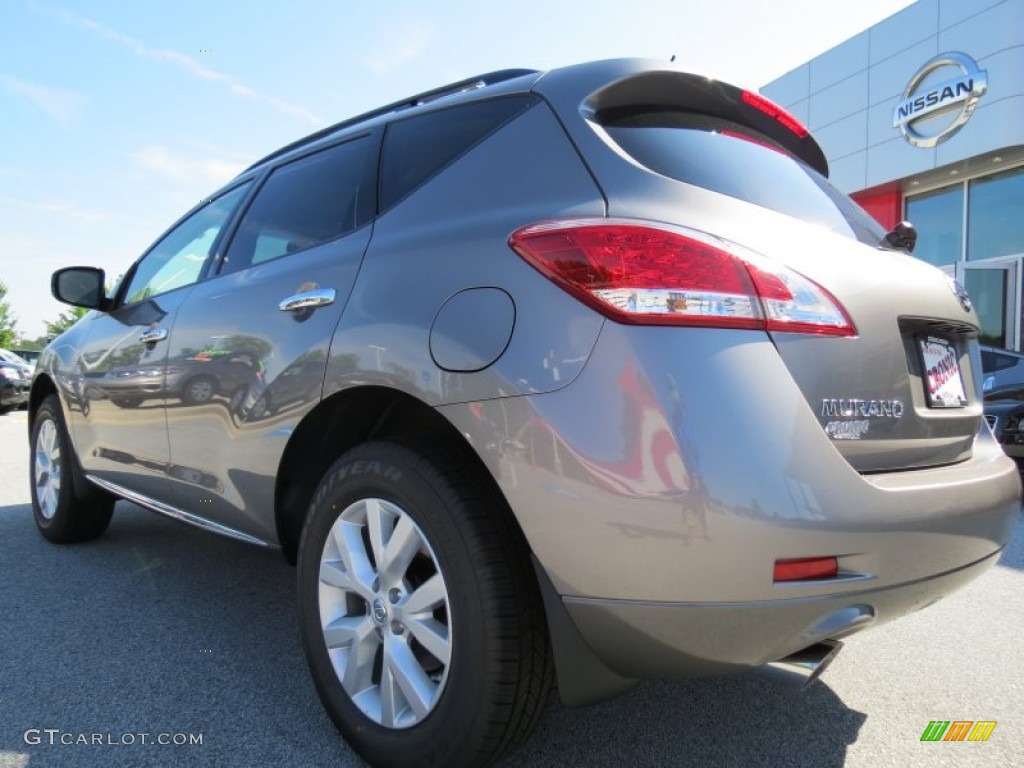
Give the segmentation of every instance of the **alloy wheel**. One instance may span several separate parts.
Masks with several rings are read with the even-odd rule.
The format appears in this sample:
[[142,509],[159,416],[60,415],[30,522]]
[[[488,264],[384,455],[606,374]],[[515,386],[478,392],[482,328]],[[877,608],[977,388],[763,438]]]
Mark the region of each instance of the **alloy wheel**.
[[60,498],[61,478],[61,450],[60,441],[56,426],[52,419],[46,419],[38,430],[34,454],[34,476],[36,497],[42,516],[48,520],[53,518]]
[[321,628],[333,669],[352,702],[370,719],[383,726],[396,729],[413,727],[427,717],[439,702],[447,680],[453,650],[448,590],[436,557],[421,529],[401,507],[377,497],[359,500],[346,508],[332,525],[321,554],[318,593]]
[[204,403],[212,398],[214,393],[213,383],[206,378],[193,381],[188,386],[188,399],[194,403]]

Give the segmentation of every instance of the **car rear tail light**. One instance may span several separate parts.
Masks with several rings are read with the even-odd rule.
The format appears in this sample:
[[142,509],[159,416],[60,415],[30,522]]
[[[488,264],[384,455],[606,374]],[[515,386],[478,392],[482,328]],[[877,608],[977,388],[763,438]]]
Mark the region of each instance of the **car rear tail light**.
[[856,333],[852,322],[837,300],[818,285],[786,267],[734,245],[694,231],[626,220],[602,219],[575,219],[544,222],[522,228],[510,235],[509,245],[536,269],[576,297],[616,321],[632,324],[691,325],[851,336]]
[[762,303],[766,317],[766,329],[770,331],[782,331],[843,336],[853,336],[856,332],[853,323],[838,300],[822,287],[796,272],[750,253],[745,260]]
[[773,578],[774,582],[785,582],[834,578],[838,573],[838,565],[836,556],[824,557],[792,559],[781,559],[775,561]]

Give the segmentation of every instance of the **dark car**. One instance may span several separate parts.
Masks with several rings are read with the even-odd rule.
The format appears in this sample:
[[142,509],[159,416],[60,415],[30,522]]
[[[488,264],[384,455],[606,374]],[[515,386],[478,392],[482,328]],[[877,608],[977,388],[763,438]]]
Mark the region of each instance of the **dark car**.
[[[1020,477],[983,422],[976,311],[941,270],[910,255],[909,226],[888,232],[827,180],[828,165],[819,144],[792,115],[759,95],[658,61],[614,60],[547,71],[509,70],[470,78],[325,128],[260,160],[186,214],[134,263],[109,298],[102,269],[69,266],[53,275],[55,297],[94,310],[49,345],[39,363],[31,398],[32,509],[45,538],[65,544],[102,535],[118,497],[250,544],[277,548],[298,567],[296,612],[310,673],[330,717],[367,763],[389,766],[488,766],[509,754],[534,729],[555,686],[566,704],[594,703],[647,678],[738,672],[780,661],[821,671],[847,637],[934,603],[995,565],[1019,514]],[[123,407],[134,378],[158,394],[140,407]],[[214,378],[188,392],[185,376],[201,369]],[[923,653],[957,639],[915,638]]]
[[985,418],[1006,454],[1018,462],[1018,467],[1024,468],[1024,384],[1002,388],[985,393],[984,402]]
[[4,349],[0,349],[0,415],[6,414],[13,409],[26,406],[28,402],[33,369],[27,362],[16,354]]
[[1014,386],[1024,386],[1024,354],[1001,348],[981,346],[980,350],[983,375],[983,389],[987,401],[988,393]]

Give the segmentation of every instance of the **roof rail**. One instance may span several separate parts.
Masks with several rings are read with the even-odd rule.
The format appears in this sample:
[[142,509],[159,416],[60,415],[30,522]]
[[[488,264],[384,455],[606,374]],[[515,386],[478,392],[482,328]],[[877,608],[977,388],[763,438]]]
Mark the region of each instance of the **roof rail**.
[[537,74],[538,70],[526,69],[505,69],[472,77],[411,96],[329,126],[291,143],[269,154],[247,168],[247,171],[304,145],[312,143],[341,129],[390,113],[424,104],[451,95],[532,74]]

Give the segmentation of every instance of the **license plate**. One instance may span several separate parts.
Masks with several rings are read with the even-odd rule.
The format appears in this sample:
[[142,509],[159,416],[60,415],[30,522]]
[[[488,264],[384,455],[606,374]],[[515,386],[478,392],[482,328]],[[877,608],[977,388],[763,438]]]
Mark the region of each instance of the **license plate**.
[[968,403],[955,349],[947,340],[931,337],[919,340],[923,361],[925,390],[929,407],[938,408],[963,407]]

